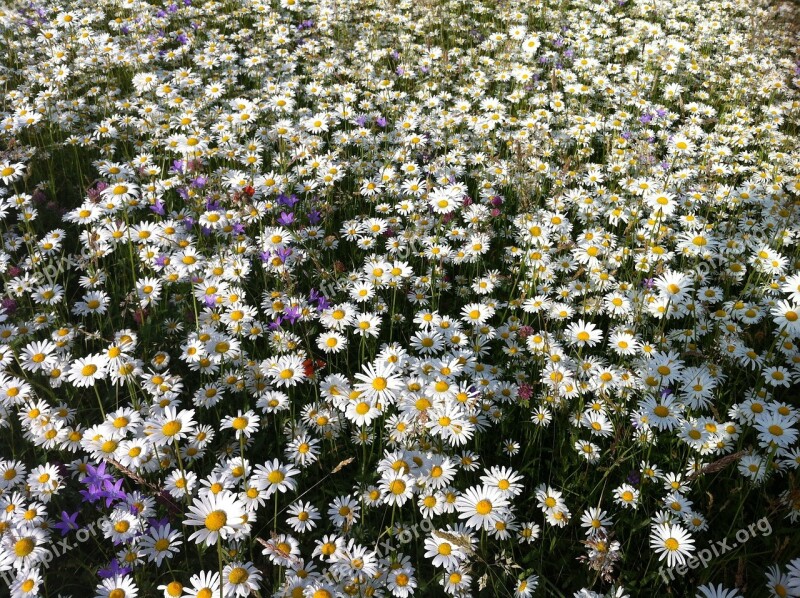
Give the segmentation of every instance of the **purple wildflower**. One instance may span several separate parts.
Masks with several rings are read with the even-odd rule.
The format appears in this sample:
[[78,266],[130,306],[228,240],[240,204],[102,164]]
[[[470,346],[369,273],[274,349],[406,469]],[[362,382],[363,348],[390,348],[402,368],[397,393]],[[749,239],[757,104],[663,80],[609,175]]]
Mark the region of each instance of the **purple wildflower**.
[[294,194],[287,196],[285,194],[281,194],[278,199],[279,203],[287,207],[292,208],[300,199]]
[[66,536],[70,531],[78,529],[79,527],[76,522],[77,517],[79,514],[79,510],[72,514],[67,513],[66,511],[62,511],[61,516],[61,521],[53,525],[54,528],[60,530],[62,537]]
[[155,213],[161,216],[165,216],[165,207],[163,201],[157,200],[155,204],[150,206],[150,210]]
[[124,500],[127,495],[122,489],[123,479],[121,478],[114,482],[108,481],[104,482],[102,493],[101,493],[106,500],[106,507],[110,507],[115,500]]
[[113,577],[126,575],[132,571],[132,567],[124,566],[126,567],[121,567],[116,559],[111,561],[108,567],[99,569],[98,571],[98,575],[101,579],[105,579]]
[[294,325],[299,318],[301,314],[299,307],[291,307],[286,309],[284,313],[284,319],[288,321]]

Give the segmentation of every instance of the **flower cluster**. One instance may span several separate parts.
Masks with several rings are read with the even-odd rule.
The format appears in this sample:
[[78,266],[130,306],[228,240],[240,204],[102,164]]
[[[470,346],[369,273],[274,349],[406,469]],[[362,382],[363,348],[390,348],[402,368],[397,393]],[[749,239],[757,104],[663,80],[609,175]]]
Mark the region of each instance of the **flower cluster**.
[[[296,596],[533,595],[539,588],[582,596],[625,596],[665,590],[666,579],[652,566],[681,567],[704,545],[765,515],[785,522],[767,563],[730,561],[668,582],[676,595],[737,597],[740,586],[766,587],[773,596],[800,596],[799,489],[800,379],[800,68],[792,61],[793,31],[768,1],[533,0],[527,3],[316,0],[148,3],[144,0],[50,0],[1,10],[0,203],[0,428],[6,439],[0,454],[0,571],[15,598],[54,594],[104,598]],[[80,534],[98,520],[99,540],[65,554],[51,548]],[[79,573],[66,580],[49,567],[53,560]]]

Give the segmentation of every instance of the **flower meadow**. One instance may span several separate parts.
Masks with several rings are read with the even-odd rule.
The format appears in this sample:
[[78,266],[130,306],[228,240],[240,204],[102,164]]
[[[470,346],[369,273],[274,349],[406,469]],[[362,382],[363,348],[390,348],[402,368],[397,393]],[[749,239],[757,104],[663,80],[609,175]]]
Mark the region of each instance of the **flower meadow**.
[[800,596],[800,250],[800,69],[796,29],[786,7],[759,1],[533,0],[526,2],[445,0],[182,0],[173,4],[142,0],[46,1],[0,7],[0,229],[0,431],[0,578],[12,597],[134,598],[527,596]]

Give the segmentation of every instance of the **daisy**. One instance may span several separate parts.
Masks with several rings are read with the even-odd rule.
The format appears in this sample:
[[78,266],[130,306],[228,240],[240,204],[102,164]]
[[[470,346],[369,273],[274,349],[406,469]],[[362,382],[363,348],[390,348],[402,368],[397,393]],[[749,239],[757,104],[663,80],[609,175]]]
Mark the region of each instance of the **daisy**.
[[[47,547],[48,535],[43,529],[29,525],[20,525],[8,528],[0,543],[0,564],[7,558],[16,570],[34,566],[43,560],[48,551]],[[13,513],[17,504],[14,498],[15,502],[9,502],[5,509],[7,514]],[[21,499],[21,495],[14,495]],[[19,507],[22,501],[20,500]]]
[[494,466],[487,470],[485,475],[481,476],[480,480],[484,486],[498,489],[504,497],[509,498],[521,494],[523,490],[523,485],[519,482],[523,479],[522,475],[515,472],[510,467]]
[[179,411],[174,407],[166,407],[161,415],[157,416],[145,424],[145,433],[153,444],[158,447],[171,444],[185,438],[193,432],[196,425],[194,418],[194,410],[183,410]]
[[495,313],[495,309],[487,305],[476,303],[470,303],[461,308],[462,321],[468,324],[479,325],[485,324]]
[[347,347],[347,341],[346,337],[339,333],[334,331],[330,331],[320,335],[317,339],[317,343],[318,348],[326,353],[338,353]]
[[265,373],[270,377],[275,385],[279,387],[292,387],[306,379],[305,369],[303,366],[303,359],[297,355],[284,355],[269,366]]
[[2,180],[4,184],[8,185],[13,182],[22,177],[25,171],[25,163],[11,163],[7,161],[0,162],[0,180]]
[[183,472],[178,469],[172,472],[166,479],[164,483],[165,489],[173,496],[178,499],[183,499],[186,495],[190,496],[195,493],[197,476],[194,472],[189,471]]
[[158,567],[164,559],[170,559],[179,552],[182,544],[180,540],[182,535],[179,531],[171,529],[170,524],[166,523],[167,524],[151,527],[148,531],[140,540],[140,546],[149,562],[155,562]]
[[211,493],[195,498],[188,508],[188,517],[183,521],[184,525],[201,528],[191,534],[188,540],[209,545],[215,545],[219,539],[227,539],[241,528],[245,514],[245,505],[230,492],[225,490],[215,494]]
[[677,524],[662,523],[655,527],[651,530],[650,545],[659,555],[659,561],[667,559],[667,566],[671,568],[677,565],[682,565],[686,562],[686,558],[694,551],[694,541],[689,533]]
[[683,522],[688,526],[691,531],[705,531],[708,527],[708,523],[703,515],[694,511],[688,511],[683,517]]
[[94,386],[96,381],[104,379],[107,373],[108,359],[104,354],[93,354],[82,358],[76,359],[71,366],[67,376],[68,381],[78,387],[83,387]]
[[400,472],[393,472],[389,475],[383,477],[380,483],[380,489],[383,502],[389,505],[396,506],[402,506],[413,495],[414,485],[409,477]]
[[591,507],[585,511],[581,517],[581,526],[586,528],[586,535],[590,537],[603,532],[608,527],[613,525],[612,519],[608,516],[607,512],[602,510],[598,507]]
[[715,586],[711,584],[705,584],[698,587],[694,598],[742,598],[742,595],[736,590],[731,590],[726,588],[721,584]]
[[288,508],[288,513],[292,516],[287,519],[287,522],[294,531],[300,533],[304,533],[315,528],[320,517],[320,513],[318,509],[308,502],[299,501],[294,503]]
[[785,330],[794,338],[800,337],[800,305],[789,301],[784,300],[777,303],[771,310],[775,324],[777,325],[779,329]]
[[398,392],[403,386],[401,377],[395,373],[395,368],[391,365],[379,363],[368,363],[363,368],[365,373],[356,373],[354,377],[361,382],[354,384],[354,389],[363,394],[364,398],[368,400],[373,400],[384,405],[393,403],[396,398]]
[[16,486],[22,484],[24,481],[27,469],[23,462],[10,460],[11,461],[2,460],[0,463],[0,489],[12,489]]
[[789,369],[779,365],[765,368],[762,372],[762,377],[767,385],[774,387],[791,387],[793,377]]
[[565,335],[570,345],[581,347],[587,346],[592,347],[602,341],[603,336],[602,331],[598,329],[595,325],[588,323],[582,319],[575,323],[571,323],[565,331]]
[[234,561],[225,566],[222,573],[223,591],[226,596],[237,596],[246,597],[259,590],[260,584],[262,577],[254,565],[250,562],[244,563]]
[[40,586],[43,580],[39,568],[25,568],[18,572],[13,582],[9,587],[10,595],[16,598],[35,598],[40,596]]
[[34,373],[42,370],[48,371],[54,367],[57,362],[57,358],[55,354],[57,347],[55,344],[49,341],[39,341],[30,343],[24,347],[19,357],[21,367]]
[[350,303],[336,305],[326,309],[320,315],[320,322],[327,328],[341,333],[346,327],[351,325],[355,314],[355,309]]
[[401,567],[392,569],[388,576],[387,583],[387,587],[392,594],[398,598],[407,598],[414,595],[415,590],[417,586],[417,581],[413,574],[413,568],[409,567]]
[[429,355],[439,353],[444,347],[444,339],[441,333],[435,331],[425,332],[420,330],[415,332],[410,341],[411,346],[421,355]]
[[360,396],[348,402],[344,407],[345,417],[356,426],[362,428],[371,424],[376,419],[381,416],[382,413],[372,401],[363,399]]
[[304,467],[317,461],[320,452],[319,447],[320,440],[310,437],[307,433],[302,432],[289,443],[285,451],[286,456],[294,461],[296,465]]
[[519,581],[516,587],[514,594],[515,598],[528,598],[532,596],[538,586],[538,576],[534,575],[530,575],[524,579]]
[[448,214],[456,210],[458,206],[458,198],[452,188],[442,188],[440,187],[429,192],[427,198],[428,203],[434,212],[434,213],[442,215]]
[[631,507],[635,509],[637,508],[638,504],[639,491],[629,484],[623,484],[614,490],[614,496],[617,503],[624,507]]
[[798,430],[793,427],[796,422],[797,418],[793,417],[786,417],[774,412],[766,412],[756,417],[755,426],[759,433],[759,445],[766,448],[778,447],[780,449],[785,449],[790,447],[794,444],[798,437]]
[[442,567],[448,570],[457,568],[461,563],[467,559],[467,554],[461,544],[460,539],[457,535],[442,531],[435,530],[425,541],[424,546],[426,551],[424,555],[425,558],[432,558],[432,564],[436,567]]
[[581,415],[580,424],[590,430],[592,434],[600,436],[608,436],[613,434],[614,428],[612,423],[603,412],[598,412],[590,410]]
[[254,485],[260,490],[265,490],[267,499],[276,492],[284,493],[297,488],[297,481],[293,478],[301,472],[290,465],[283,465],[276,458],[270,462],[255,467],[254,478]]
[[220,429],[232,428],[235,431],[236,440],[240,440],[242,437],[249,438],[258,430],[259,424],[259,420],[254,411],[250,410],[243,413],[240,409],[236,417],[229,416],[225,416],[220,423]]
[[127,575],[121,575],[117,574],[112,577],[104,580],[95,588],[96,593],[94,598],[135,598],[138,594],[138,589],[132,578]]
[[788,294],[788,300],[796,304],[800,302],[800,272],[791,276],[787,277],[780,287],[781,291]]
[[210,572],[202,571],[198,574],[193,574],[189,581],[191,588],[185,587],[183,591],[187,593],[187,598],[213,598],[220,594],[220,583],[219,572]]
[[440,582],[444,587],[445,591],[449,594],[456,596],[462,595],[472,584],[472,577],[467,573],[459,569],[454,571],[446,571],[444,576]]
[[332,522],[336,527],[343,528],[350,528],[354,522],[358,520],[360,513],[360,506],[356,500],[347,496],[336,497],[331,503],[327,513]]
[[655,287],[663,297],[669,299],[672,304],[680,303],[685,299],[692,288],[692,279],[685,273],[668,270],[656,278],[654,282]]
[[301,563],[300,556],[300,544],[294,537],[284,534],[273,535],[267,542],[262,553],[269,558],[270,562],[281,567],[290,567],[295,566]]
[[679,422],[680,413],[682,406],[675,398],[674,394],[662,394],[661,398],[657,401],[654,397],[649,396],[639,403],[639,409],[646,413],[650,425],[660,430],[671,430],[677,426]]
[[499,489],[483,486],[470,488],[456,500],[456,508],[459,513],[459,519],[466,519],[466,525],[471,528],[488,530],[492,528],[509,507],[509,500],[504,497]]
[[367,312],[356,315],[353,327],[355,334],[366,337],[377,337],[380,331],[381,319],[379,315]]

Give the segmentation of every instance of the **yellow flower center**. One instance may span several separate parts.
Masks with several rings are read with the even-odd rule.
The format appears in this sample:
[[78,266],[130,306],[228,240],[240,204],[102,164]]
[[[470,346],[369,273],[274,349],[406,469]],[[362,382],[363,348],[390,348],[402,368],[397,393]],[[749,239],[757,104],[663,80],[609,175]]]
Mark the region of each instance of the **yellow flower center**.
[[225,511],[221,510],[216,510],[207,515],[204,522],[206,528],[213,532],[218,531],[224,527],[227,522],[227,515]]
[[114,524],[114,530],[120,533],[124,533],[128,531],[130,527],[130,523],[126,520],[121,520]]
[[491,502],[487,499],[483,499],[476,504],[475,508],[477,513],[481,515],[486,515],[491,512],[493,507]]
[[679,546],[679,542],[675,539],[671,537],[669,537],[664,541],[664,545],[667,549],[671,551],[675,551],[678,550]]
[[406,485],[404,481],[400,480],[394,480],[389,484],[389,489],[392,494],[399,495],[404,493],[406,489]]
[[162,433],[166,436],[170,437],[174,436],[180,432],[182,428],[181,422],[177,420],[173,420],[164,424],[162,427]]
[[249,577],[247,570],[241,567],[236,567],[231,570],[229,574],[228,579],[230,583],[235,585],[244,583]]
[[14,545],[14,552],[17,557],[23,558],[31,554],[35,548],[35,544],[32,538],[26,538],[19,539]]

